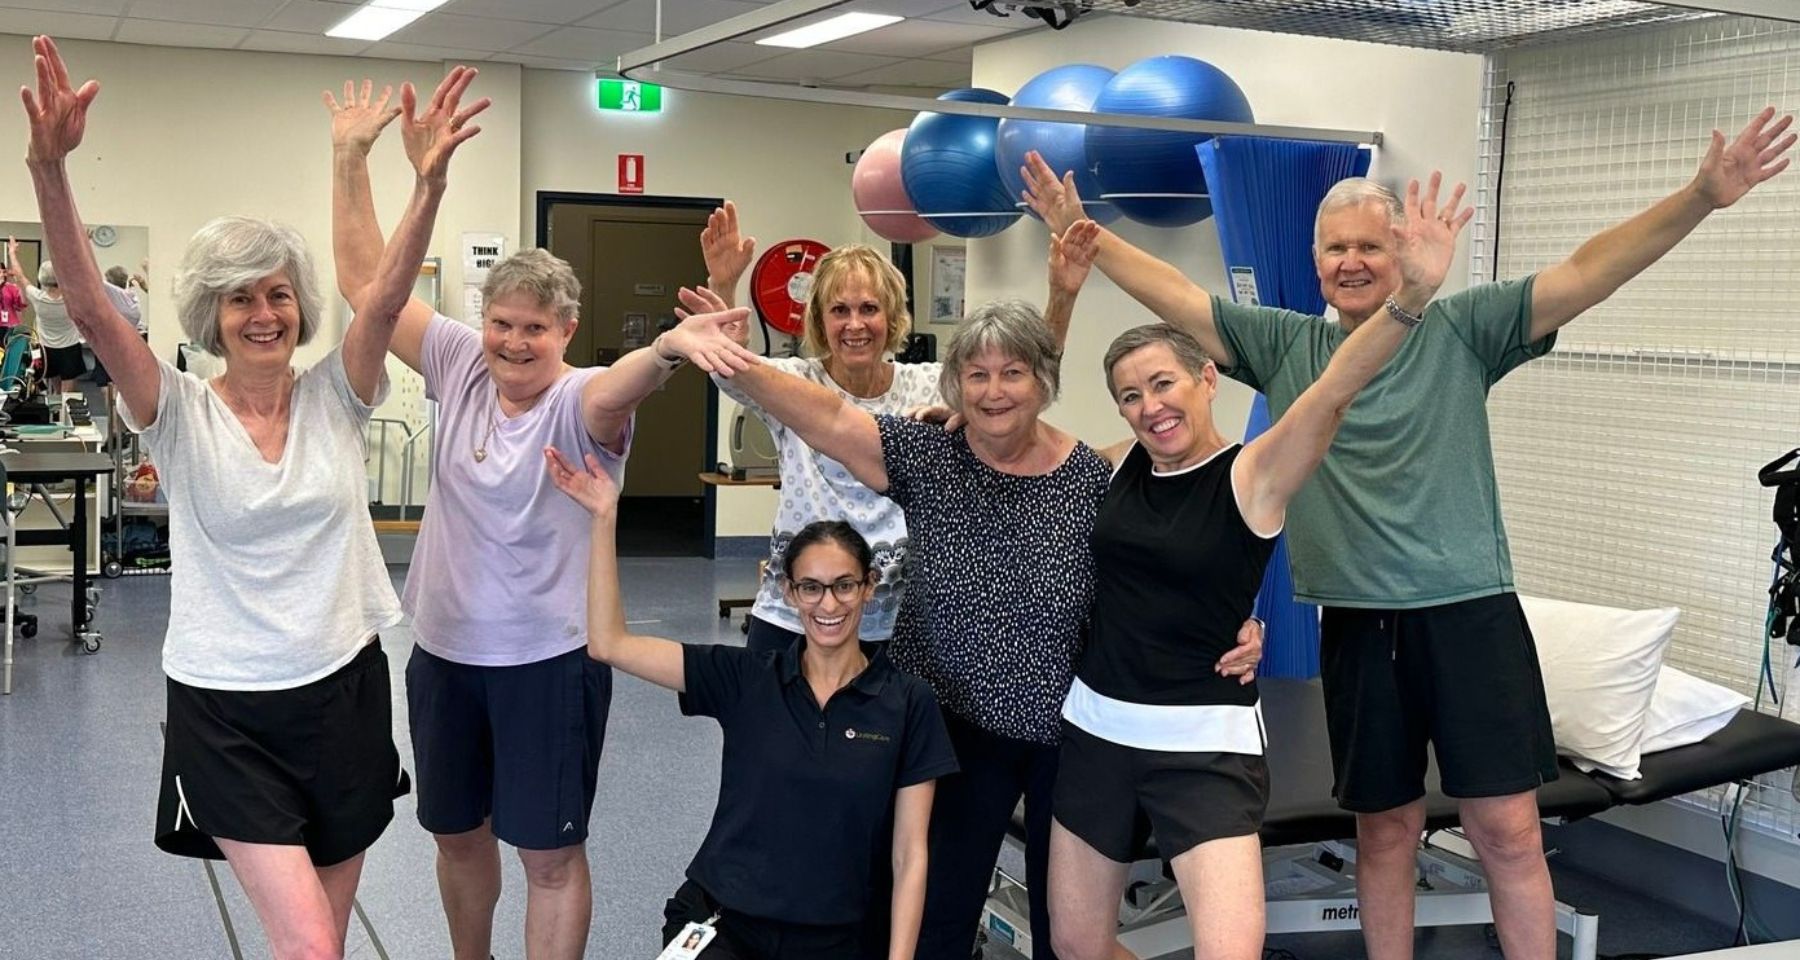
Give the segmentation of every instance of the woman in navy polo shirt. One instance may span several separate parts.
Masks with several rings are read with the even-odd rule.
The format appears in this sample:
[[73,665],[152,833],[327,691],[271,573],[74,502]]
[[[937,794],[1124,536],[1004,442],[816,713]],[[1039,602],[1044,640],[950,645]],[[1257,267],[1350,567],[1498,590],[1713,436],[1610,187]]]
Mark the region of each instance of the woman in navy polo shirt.
[[717,930],[700,957],[706,960],[835,960],[859,954],[875,850],[892,821],[893,888],[887,960],[912,960],[924,904],[928,828],[935,778],[956,771],[955,757],[935,697],[925,682],[894,670],[878,647],[858,642],[860,618],[875,589],[870,546],[843,521],[811,522],[792,539],[783,560],[783,587],[805,630],[801,639],[777,654],[629,634],[620,600],[615,539],[618,487],[590,454],[581,470],[552,448],[545,454],[554,483],[593,514],[588,617],[588,652],[596,659],[680,693],[683,713],[717,718],[724,733],[719,803],[706,838],[665,912],[664,940],[685,939],[690,924],[711,923]]

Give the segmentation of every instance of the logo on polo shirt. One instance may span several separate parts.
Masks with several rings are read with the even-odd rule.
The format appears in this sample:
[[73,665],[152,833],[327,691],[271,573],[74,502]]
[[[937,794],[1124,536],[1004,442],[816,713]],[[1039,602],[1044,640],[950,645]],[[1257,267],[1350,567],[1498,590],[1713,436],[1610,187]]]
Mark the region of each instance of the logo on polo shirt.
[[853,728],[845,728],[845,738],[851,740],[864,740],[876,742],[887,742],[891,740],[889,736],[881,733],[865,731],[860,732]]

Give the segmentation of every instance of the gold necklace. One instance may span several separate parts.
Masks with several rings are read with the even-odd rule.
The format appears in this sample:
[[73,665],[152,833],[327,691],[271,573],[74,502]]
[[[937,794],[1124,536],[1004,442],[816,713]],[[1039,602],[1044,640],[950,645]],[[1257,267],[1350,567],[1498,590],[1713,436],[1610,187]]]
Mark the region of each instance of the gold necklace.
[[474,448],[472,452],[474,461],[478,463],[484,462],[488,455],[487,447],[497,426],[497,417],[499,406],[499,397],[497,388],[494,395],[494,402],[493,409],[490,414],[489,422],[480,444]]

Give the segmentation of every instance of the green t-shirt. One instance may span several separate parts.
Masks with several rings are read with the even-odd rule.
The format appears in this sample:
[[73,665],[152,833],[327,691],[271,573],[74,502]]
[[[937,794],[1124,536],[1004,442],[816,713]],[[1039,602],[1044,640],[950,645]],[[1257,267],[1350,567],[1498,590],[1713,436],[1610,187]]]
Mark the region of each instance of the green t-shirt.
[[[1513,571],[1501,515],[1485,404],[1490,388],[1512,369],[1551,350],[1556,335],[1529,342],[1532,276],[1518,280],[1482,285],[1433,302],[1393,359],[1354,400],[1319,471],[1291,501],[1286,515],[1296,599],[1318,605],[1373,608],[1414,608],[1455,602],[1513,590]],[[1264,393],[1277,420],[1319,376],[1348,334],[1337,322],[1282,309],[1241,306],[1214,296],[1212,303],[1216,327],[1237,365],[1222,372]]]

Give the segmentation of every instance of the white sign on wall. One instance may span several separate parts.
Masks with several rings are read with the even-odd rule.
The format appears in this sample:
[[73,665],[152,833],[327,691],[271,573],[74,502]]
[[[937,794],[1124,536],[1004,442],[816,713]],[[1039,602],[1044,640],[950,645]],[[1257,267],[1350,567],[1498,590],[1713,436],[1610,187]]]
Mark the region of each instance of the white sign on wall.
[[485,232],[464,232],[462,236],[463,285],[479,287],[486,282],[488,269],[505,257],[506,238],[504,234]]

